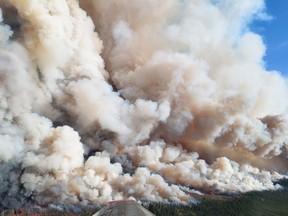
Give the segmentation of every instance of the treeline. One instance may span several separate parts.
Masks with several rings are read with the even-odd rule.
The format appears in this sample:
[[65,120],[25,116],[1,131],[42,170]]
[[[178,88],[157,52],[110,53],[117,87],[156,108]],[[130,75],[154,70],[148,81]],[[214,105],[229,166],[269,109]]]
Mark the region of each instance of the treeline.
[[160,203],[151,203],[145,207],[150,211],[157,216],[214,216],[216,215],[223,216],[288,216],[288,179],[284,179],[276,183],[278,183],[284,187],[282,190],[272,191],[258,191],[246,193],[244,194],[227,199],[217,199],[217,195],[214,199],[209,198],[205,198],[197,205],[180,205]]
[[[210,216],[220,215],[218,216],[226,215],[233,216],[233,215],[237,216],[241,216],[241,215],[245,216],[252,215],[254,216],[256,214],[252,214],[252,205],[250,200],[246,198],[237,198],[229,200],[217,200],[208,198],[204,198],[199,205],[177,205],[173,204],[155,203],[150,203],[146,208],[150,211],[157,216],[206,216]],[[250,212],[248,212],[251,211],[251,215]]]
[[162,203],[149,203],[148,205],[144,205],[144,207],[157,216],[173,216],[196,216],[196,215],[193,211],[192,206],[188,205],[181,205]]
[[[216,195],[212,198],[208,196],[202,199],[200,203],[196,205],[193,204],[189,205],[185,205],[161,203],[147,203],[143,206],[157,216],[213,216],[217,215],[222,216],[288,216],[288,178],[277,182],[284,187],[282,190],[272,191],[251,192],[224,199]],[[98,209],[94,208],[92,209],[86,209],[80,212],[66,212],[50,209],[40,213],[31,213],[24,209],[20,211],[16,212],[13,210],[1,211],[0,216],[31,216],[90,216],[97,212]]]

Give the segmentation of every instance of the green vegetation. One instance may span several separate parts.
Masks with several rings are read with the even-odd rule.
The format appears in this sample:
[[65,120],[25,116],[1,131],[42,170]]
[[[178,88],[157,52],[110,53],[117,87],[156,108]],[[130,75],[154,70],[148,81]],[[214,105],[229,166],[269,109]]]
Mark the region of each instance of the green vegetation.
[[180,205],[160,203],[151,203],[147,206],[143,206],[146,208],[151,212],[157,216],[171,216],[169,215],[178,216],[196,216],[192,209],[192,206],[188,205]]
[[[159,203],[150,203],[145,205],[146,208],[157,216],[213,216],[217,215],[222,216],[288,216],[288,178],[277,183],[281,184],[284,188],[282,190],[274,191],[251,192],[235,196],[219,196],[215,195],[211,196],[205,196],[198,205],[183,205]],[[51,209],[40,213],[28,213],[25,209],[20,212],[15,212],[14,210],[10,210],[0,213],[1,216],[9,216],[16,215],[20,216],[24,215],[45,216],[86,216],[90,216],[97,212],[97,209],[86,209],[85,211],[76,213],[68,212],[63,212]]]
[[188,216],[192,215],[201,216],[212,216],[216,215],[223,216],[288,216],[288,180],[286,179],[279,182],[284,188],[283,190],[273,191],[250,192],[237,196],[225,199],[218,199],[216,195],[214,198],[209,197],[202,199],[201,203],[197,205],[182,206],[169,204],[157,203],[150,203],[147,208],[153,213],[157,216]]

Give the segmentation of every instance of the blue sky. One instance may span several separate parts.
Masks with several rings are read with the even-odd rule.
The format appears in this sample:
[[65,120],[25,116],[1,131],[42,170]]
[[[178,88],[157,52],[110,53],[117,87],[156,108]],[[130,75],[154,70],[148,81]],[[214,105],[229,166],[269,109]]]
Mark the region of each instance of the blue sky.
[[265,58],[266,66],[267,70],[276,70],[280,72],[285,76],[288,77],[288,0],[266,0],[266,9],[267,13],[273,17],[273,19],[266,21],[255,21],[251,26],[253,31],[263,36],[264,41],[267,49]]

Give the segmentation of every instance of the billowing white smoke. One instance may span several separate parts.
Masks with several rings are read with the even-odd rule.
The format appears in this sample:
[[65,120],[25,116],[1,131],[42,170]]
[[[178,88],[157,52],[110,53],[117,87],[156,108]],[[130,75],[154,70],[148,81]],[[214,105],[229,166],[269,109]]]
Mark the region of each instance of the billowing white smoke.
[[236,192],[278,188],[272,182],[287,175],[288,135],[287,101],[288,91],[285,79],[275,72],[267,72],[262,61],[265,49],[260,36],[250,31],[247,25],[256,16],[265,17],[263,0],[246,0],[242,1],[226,0],[164,0],[47,0],[35,1],[1,0],[0,5],[2,10],[0,32],[0,159],[1,163],[0,190],[2,208],[11,205],[18,207],[26,203],[48,204],[52,203],[84,205],[102,203],[115,199],[133,197],[137,199],[189,201],[189,195],[182,191],[180,185],[209,191]]

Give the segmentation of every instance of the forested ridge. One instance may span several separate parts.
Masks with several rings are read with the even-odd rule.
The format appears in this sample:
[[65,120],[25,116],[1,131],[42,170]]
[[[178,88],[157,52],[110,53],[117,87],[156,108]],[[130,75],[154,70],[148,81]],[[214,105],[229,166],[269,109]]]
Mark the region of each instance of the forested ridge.
[[[157,216],[212,216],[216,215],[223,216],[275,216],[284,216],[288,215],[288,178],[277,183],[283,185],[283,189],[275,191],[255,191],[233,196],[226,196],[226,197],[214,195],[212,196],[204,196],[204,197],[199,204],[182,205],[173,203],[168,204],[166,203],[158,203],[152,202],[143,204],[147,209]],[[21,209],[17,211],[12,209],[2,211],[1,216],[10,216],[15,215],[22,216],[26,215],[43,216],[91,216],[100,209],[98,208],[90,208],[76,212],[65,210],[67,211],[61,211],[54,209],[48,209],[43,212],[32,212],[28,209]]]

